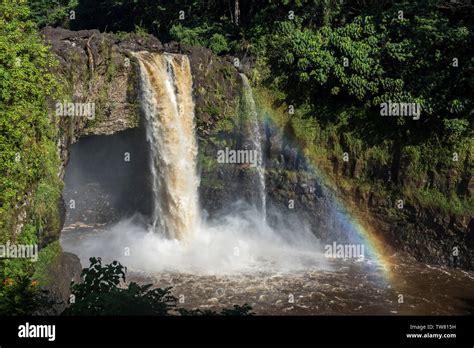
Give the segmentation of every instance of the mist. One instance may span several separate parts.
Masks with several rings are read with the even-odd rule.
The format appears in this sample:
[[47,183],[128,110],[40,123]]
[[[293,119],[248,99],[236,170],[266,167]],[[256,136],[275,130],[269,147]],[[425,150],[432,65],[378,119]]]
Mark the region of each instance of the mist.
[[290,232],[271,228],[264,221],[256,208],[239,200],[217,218],[204,222],[196,228],[187,240],[168,239],[162,231],[153,231],[144,224],[140,216],[125,219],[103,230],[83,232],[81,238],[63,238],[63,248],[78,255],[83,266],[87,266],[89,257],[102,257],[105,262],[116,260],[127,266],[130,271],[143,272],[150,274],[165,272],[192,273],[209,275],[262,272],[288,272],[312,269],[328,269],[317,238],[310,233],[309,227],[302,223]]

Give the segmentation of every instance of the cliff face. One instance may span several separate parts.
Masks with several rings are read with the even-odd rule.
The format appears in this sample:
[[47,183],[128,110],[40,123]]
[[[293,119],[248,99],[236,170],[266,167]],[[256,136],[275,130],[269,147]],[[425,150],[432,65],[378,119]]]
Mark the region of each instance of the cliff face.
[[[373,192],[369,193],[363,192],[357,187],[349,187],[342,185],[337,185],[336,191],[331,193],[339,197],[342,201],[351,206],[350,211],[365,221],[367,225],[372,226],[371,230],[380,235],[387,244],[387,248],[392,252],[403,251],[420,261],[426,263],[474,269],[474,221],[469,214],[461,215],[450,214],[427,207],[405,202],[404,209],[398,209],[395,202],[389,197],[379,195]],[[285,204],[290,199],[294,200],[294,205],[310,223],[314,227],[313,232],[328,243],[334,239],[343,240],[343,232],[339,235],[332,233],[328,235],[330,221],[325,213],[331,210],[327,193],[318,189],[321,185],[320,181],[313,175],[292,170],[283,166],[272,170],[267,175],[267,183],[269,199],[285,211],[289,211]],[[288,162],[293,159],[284,157]]]
[[[155,37],[132,34],[121,35],[88,31],[72,31],[47,27],[42,32],[60,61],[59,72],[72,102],[84,102],[95,103],[95,119],[80,117],[62,117],[59,122],[60,132],[61,176],[67,162],[71,145],[83,136],[116,134],[125,130],[142,126],[137,94],[137,64],[129,51],[147,50],[153,52],[183,53],[189,56],[192,71],[196,118],[196,126],[199,148],[199,168],[201,176],[200,194],[202,207],[211,215],[238,198],[252,200],[255,193],[256,177],[254,169],[244,166],[216,164],[217,151],[226,148],[237,149],[245,145],[249,135],[245,125],[246,121],[242,106],[242,81],[231,57],[216,57],[210,50],[172,43],[163,45]],[[333,161],[330,167],[323,169],[330,173],[336,183],[332,189],[325,189],[321,179],[312,174],[304,158],[298,155],[295,144],[286,140],[294,136],[286,129],[279,131],[266,128],[264,139],[264,150],[267,164],[266,183],[269,205],[269,223],[287,224],[289,229],[302,216],[310,222],[313,232],[324,240],[344,237],[344,226],[337,226],[337,221],[330,216],[332,196],[337,196],[351,206],[373,226],[395,250],[403,250],[422,261],[436,264],[457,265],[467,268],[474,268],[474,223],[470,216],[449,214],[407,201],[403,210],[397,210],[393,199],[373,190],[364,190],[355,184],[347,186],[348,179],[358,179],[361,163]],[[391,168],[374,167],[373,171],[383,178]],[[283,211],[283,218],[272,214],[272,206]],[[296,210],[288,209],[289,200],[293,200]],[[453,256],[453,250],[456,246],[459,256]],[[444,178],[437,178],[441,183]],[[54,111],[54,101],[51,106]]]
[[[345,231],[341,232],[336,220],[331,220],[330,213],[334,208],[331,204],[332,196],[337,197],[344,204],[351,215],[358,217],[385,241],[389,252],[404,252],[422,262],[470,269],[474,269],[474,220],[471,212],[451,212],[412,200],[406,199],[400,204],[399,196],[382,189],[377,185],[369,186],[360,184],[369,179],[363,169],[367,164],[351,156],[349,161],[335,159],[325,162],[312,161],[303,156],[290,126],[281,131],[267,130],[267,183],[269,199],[282,210],[289,212],[287,201],[292,199],[296,208],[313,226],[313,232],[324,241],[343,240]],[[421,184],[412,182],[413,178],[405,174],[402,162],[396,170],[399,174],[399,182],[391,183],[396,187]],[[440,193],[448,196],[449,178],[438,174],[435,180]],[[388,180],[390,168],[372,165],[371,172],[378,173],[379,177]],[[324,179],[317,175],[312,168],[314,164],[322,170]],[[472,195],[471,189],[466,185],[462,194]]]
[[[71,145],[84,136],[97,135],[111,135],[133,128],[143,128],[138,95],[137,61],[129,52],[144,50],[152,52],[164,52],[185,54],[189,56],[193,77],[196,129],[199,146],[199,167],[203,181],[200,188],[204,209],[214,211],[219,209],[224,197],[248,196],[252,194],[251,180],[253,176],[243,168],[227,166],[217,171],[214,165],[217,150],[227,146],[234,147],[241,143],[244,136],[239,130],[242,122],[239,112],[239,97],[241,93],[241,80],[231,58],[220,58],[207,49],[172,43],[163,45],[153,36],[140,36],[133,34],[120,35],[100,32],[96,30],[76,31],[47,27],[41,31],[60,63],[58,73],[63,78],[70,103],[95,103],[95,116],[92,120],[85,117],[60,117],[59,122],[59,145],[62,165],[60,170],[63,177]],[[51,108],[53,113],[56,101],[52,101]],[[227,187],[223,182],[232,184]]]
[[[45,41],[51,45],[51,49],[59,61],[58,74],[62,78],[65,91],[69,98],[66,102],[81,103],[93,103],[95,107],[95,117],[76,117],[66,116],[59,118],[59,139],[60,152],[63,168],[67,161],[69,147],[81,137],[88,135],[107,135],[138,126],[138,108],[135,93],[136,78],[133,66],[127,54],[126,46],[132,44],[128,41],[121,41],[112,34],[101,33],[96,30],[79,31],[75,32],[59,28],[45,27],[41,33],[45,37]],[[146,43],[147,47],[158,49],[163,48],[157,40]],[[61,101],[51,101],[51,108],[54,113],[56,103]],[[135,39],[139,46],[143,39]]]
[[[130,53],[132,51],[141,51],[179,53],[189,55],[193,76],[196,110],[196,124],[199,141],[210,135],[215,125],[221,120],[228,118],[233,112],[239,92],[238,72],[229,61],[214,55],[210,50],[171,43],[163,45],[153,36],[141,36],[134,34],[123,34],[101,33],[96,30],[72,31],[64,29],[47,27],[41,31],[60,63],[58,73],[63,79],[67,94],[70,98],[68,102],[95,103],[95,116],[92,120],[85,117],[61,117],[60,122],[60,135],[61,157],[64,163],[67,161],[67,148],[81,137],[89,135],[110,135],[127,129],[139,127],[141,118],[138,94],[137,63]],[[52,101],[52,110],[58,101]]]

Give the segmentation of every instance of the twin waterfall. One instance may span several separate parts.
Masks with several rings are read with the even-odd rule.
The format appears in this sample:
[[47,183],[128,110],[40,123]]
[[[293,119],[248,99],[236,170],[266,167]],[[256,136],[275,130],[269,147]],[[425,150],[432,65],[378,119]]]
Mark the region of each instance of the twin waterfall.
[[[150,167],[153,179],[153,203],[152,228],[165,234],[168,238],[182,240],[190,238],[200,226],[201,222],[198,191],[199,181],[196,164],[198,151],[194,122],[194,104],[192,96],[192,76],[188,57],[184,55],[151,53],[142,51],[133,53],[140,64],[141,101],[146,121],[147,137],[151,150],[151,162]],[[243,100],[248,107],[251,125],[250,135],[253,148],[258,152],[258,165],[257,165],[259,204],[264,220],[266,211],[264,169],[262,159],[261,137],[255,104],[250,86],[246,77],[242,73],[243,87]]]
[[154,229],[163,231],[168,238],[184,240],[191,236],[200,223],[200,215],[198,195],[199,180],[196,169],[197,151],[197,144],[194,127],[194,105],[192,97],[192,77],[188,58],[184,55],[150,53],[145,52],[135,53],[140,65],[140,75],[142,86],[142,103],[147,123],[147,135],[151,148],[151,168],[153,179],[153,193],[154,207],[152,219]]
[[243,100],[250,115],[248,122],[250,123],[250,137],[252,144],[253,150],[256,150],[257,154],[257,166],[258,196],[262,217],[265,222],[266,216],[266,200],[265,177],[265,169],[263,159],[262,139],[257,110],[251,86],[246,75],[240,74],[243,84]]

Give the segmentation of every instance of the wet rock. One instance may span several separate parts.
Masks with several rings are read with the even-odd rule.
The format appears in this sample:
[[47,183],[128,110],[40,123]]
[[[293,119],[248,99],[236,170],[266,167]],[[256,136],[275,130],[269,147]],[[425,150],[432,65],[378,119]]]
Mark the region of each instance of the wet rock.
[[77,255],[63,251],[49,267],[46,277],[48,282],[43,288],[49,292],[50,299],[56,303],[52,307],[48,313],[41,313],[44,314],[60,314],[67,306],[69,302],[69,298],[71,293],[70,289],[71,281],[80,282],[80,276],[82,269],[80,261]]

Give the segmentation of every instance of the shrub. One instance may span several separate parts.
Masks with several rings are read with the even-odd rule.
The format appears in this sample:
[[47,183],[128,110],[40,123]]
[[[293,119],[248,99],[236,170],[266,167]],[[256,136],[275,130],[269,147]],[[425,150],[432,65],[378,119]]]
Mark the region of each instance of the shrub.
[[72,284],[72,296],[71,304],[62,314],[67,315],[170,315],[173,310],[182,315],[251,315],[251,307],[247,304],[240,306],[236,305],[231,309],[224,309],[219,313],[212,311],[176,309],[177,298],[170,294],[171,287],[163,288],[152,288],[152,284],[140,285],[131,281],[126,287],[126,268],[116,261],[103,266],[101,258],[90,258],[90,266],[81,272],[82,283]]
[[228,43],[226,39],[223,35],[216,33],[212,35],[212,36],[209,43],[209,47],[214,53],[219,54],[228,53],[229,51],[229,47]]

